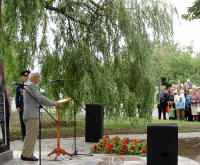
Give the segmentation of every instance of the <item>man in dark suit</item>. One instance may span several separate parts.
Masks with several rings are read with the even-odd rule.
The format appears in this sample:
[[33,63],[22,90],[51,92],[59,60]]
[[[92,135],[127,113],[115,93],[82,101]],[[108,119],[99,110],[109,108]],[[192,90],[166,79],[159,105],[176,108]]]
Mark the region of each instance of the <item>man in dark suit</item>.
[[[23,119],[23,112],[24,108],[23,97],[23,87],[19,85],[18,85],[16,89],[16,96],[15,100],[16,104],[16,108],[19,113],[20,122],[21,126],[21,130],[22,140],[23,142],[26,134],[26,129]],[[28,81],[30,71],[26,70],[21,72],[21,77],[23,81],[23,83],[27,82],[27,79]]]
[[166,110],[168,103],[168,96],[166,92],[166,87],[164,86],[162,86],[162,91],[160,95],[160,100],[159,115],[159,119],[161,119],[161,114],[163,111],[163,119],[166,120]]

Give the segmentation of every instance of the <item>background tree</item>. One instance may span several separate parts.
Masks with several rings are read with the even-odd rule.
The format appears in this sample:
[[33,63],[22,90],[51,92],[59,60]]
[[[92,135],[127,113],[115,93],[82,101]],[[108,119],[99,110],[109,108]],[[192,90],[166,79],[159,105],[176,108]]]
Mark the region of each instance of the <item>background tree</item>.
[[[152,42],[170,41],[172,36],[172,17],[174,10],[171,5],[164,1],[156,0],[143,0],[139,2],[136,0],[132,1],[124,0],[101,0],[97,1],[89,0],[60,0],[62,1],[51,0],[47,1],[43,0],[22,0],[18,2],[14,0],[3,0],[2,17],[2,29],[3,35],[9,38],[8,44],[12,46],[11,58],[15,61],[16,68],[20,69],[25,68],[33,68],[36,60],[41,69],[42,79],[41,85],[45,90],[47,95],[54,99],[59,99],[59,90],[62,96],[67,96],[66,91],[62,90],[56,85],[50,85],[48,80],[59,78],[63,80],[65,88],[69,90],[76,98],[85,104],[89,102],[104,103],[106,110],[106,116],[111,117],[127,117],[133,120],[136,116],[136,105],[138,101],[141,103],[140,117],[150,120],[154,97],[154,79],[151,75],[150,58],[154,48]],[[72,104],[68,104],[70,107],[66,113],[72,113]],[[4,53],[7,54],[7,46]]]
[[183,84],[189,78],[193,84],[199,85],[200,84],[199,73],[199,55],[195,56],[192,47],[181,48],[180,49],[178,45],[163,45],[161,46],[157,46],[157,48],[155,49],[151,59],[152,61],[152,65],[155,66],[152,72],[156,74],[155,75],[157,82],[157,86],[159,86],[161,82],[161,78],[165,78],[167,84],[171,85],[172,83],[176,84],[179,79]]
[[187,11],[189,12],[187,14],[183,14],[182,17],[187,20],[191,20],[190,21],[195,19],[199,19],[200,17],[200,1],[198,0],[196,0],[191,7],[188,7]]

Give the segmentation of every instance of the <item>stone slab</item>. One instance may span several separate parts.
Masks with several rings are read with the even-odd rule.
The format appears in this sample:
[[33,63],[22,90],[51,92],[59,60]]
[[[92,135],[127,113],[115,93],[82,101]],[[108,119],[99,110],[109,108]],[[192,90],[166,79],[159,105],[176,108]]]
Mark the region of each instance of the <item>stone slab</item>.
[[13,159],[13,151],[9,150],[10,151],[7,151],[0,153],[0,164],[3,164]]

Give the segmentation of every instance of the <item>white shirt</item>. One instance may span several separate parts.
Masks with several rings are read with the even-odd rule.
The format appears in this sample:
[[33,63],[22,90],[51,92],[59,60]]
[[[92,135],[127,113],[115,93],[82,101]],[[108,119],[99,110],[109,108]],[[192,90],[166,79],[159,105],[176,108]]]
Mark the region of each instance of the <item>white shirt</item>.
[[174,98],[175,105],[177,105],[177,104],[180,100],[181,96],[182,98],[182,100],[185,104],[185,97],[183,93],[179,94],[181,95],[176,94]]

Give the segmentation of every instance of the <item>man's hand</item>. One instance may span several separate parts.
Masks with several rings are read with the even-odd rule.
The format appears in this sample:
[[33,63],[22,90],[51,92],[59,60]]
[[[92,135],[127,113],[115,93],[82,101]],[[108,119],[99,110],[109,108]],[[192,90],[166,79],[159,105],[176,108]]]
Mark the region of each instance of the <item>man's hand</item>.
[[20,112],[21,110],[20,106],[19,108],[18,106],[17,111]]
[[60,102],[56,101],[53,103],[53,106],[60,106],[62,104]]

